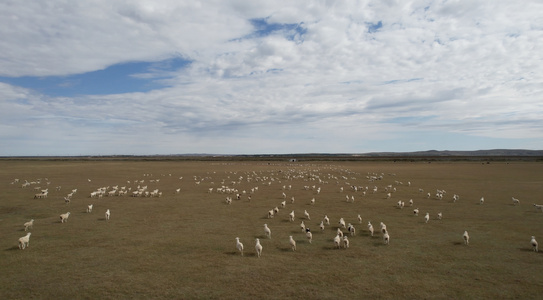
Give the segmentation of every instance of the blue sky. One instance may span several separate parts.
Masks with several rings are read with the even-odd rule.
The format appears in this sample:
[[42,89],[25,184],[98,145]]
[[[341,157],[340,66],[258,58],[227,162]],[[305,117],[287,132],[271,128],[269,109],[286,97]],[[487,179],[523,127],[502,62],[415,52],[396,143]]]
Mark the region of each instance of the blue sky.
[[408,3],[389,1],[293,2],[289,1],[142,1],[51,2],[43,3],[0,3],[0,69],[0,156],[35,155],[75,155],[213,153],[217,154],[358,153],[379,151],[468,150],[504,148],[517,149],[543,149],[543,53],[543,24],[540,16],[543,6],[539,1],[412,1]]

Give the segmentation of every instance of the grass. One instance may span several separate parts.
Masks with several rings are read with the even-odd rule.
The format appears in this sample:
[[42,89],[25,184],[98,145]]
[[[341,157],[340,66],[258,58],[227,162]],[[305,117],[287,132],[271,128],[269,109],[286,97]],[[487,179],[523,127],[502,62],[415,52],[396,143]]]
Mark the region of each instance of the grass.
[[[134,299],[235,299],[260,297],[270,299],[405,298],[455,299],[498,298],[538,299],[543,291],[543,253],[534,253],[528,243],[533,234],[543,242],[543,213],[535,211],[531,203],[542,203],[543,171],[541,163],[503,162],[484,164],[473,162],[394,163],[390,162],[343,162],[291,163],[247,161],[210,162],[112,161],[4,161],[0,166],[0,299],[41,298]],[[135,180],[143,180],[150,190],[157,188],[164,194],[159,198],[107,197],[92,200],[88,194],[100,187],[114,185],[136,187]],[[332,241],[340,216],[357,227],[357,236],[350,238],[350,249],[334,249]],[[224,184],[242,191],[259,186],[249,202],[245,196],[229,205],[224,202],[226,195],[207,190]],[[380,222],[386,223],[391,236],[391,245],[383,245],[380,234],[369,237],[365,225],[369,219],[377,230]],[[17,249],[17,239],[25,235],[22,223],[35,218],[29,249]],[[266,219],[267,211],[280,204],[283,185],[292,185],[292,190],[287,191],[287,206],[273,219]],[[47,187],[44,177],[51,181],[48,199],[33,199],[35,186]],[[413,199],[420,212],[419,217],[413,216],[411,206],[401,210],[394,207],[397,201]],[[313,230],[313,243],[309,244],[299,227],[301,220]],[[27,188],[11,183],[14,178],[31,181],[41,178],[42,182]],[[371,187],[366,196],[351,191],[346,183]],[[434,194],[437,188],[448,191],[443,200],[427,199],[426,192]],[[254,238],[260,238],[264,249],[262,258],[257,259],[254,249]],[[322,233],[317,225],[326,213],[332,224]],[[235,249],[235,237],[240,237],[246,248],[243,258]],[[69,205],[62,198],[74,188],[79,189]],[[370,183],[366,177],[368,173],[383,174],[383,179]],[[297,240],[298,251],[291,251],[288,240],[290,234]],[[462,244],[463,230],[468,230],[471,238],[469,247]],[[390,184],[398,189],[386,200],[384,188]],[[272,239],[265,239],[263,228],[265,222],[272,229]],[[58,216],[68,211],[72,212],[67,223],[61,224]],[[303,189],[305,185],[322,187],[322,193]],[[294,209],[297,221],[288,222],[288,213]],[[344,195],[355,195],[355,203],[347,203]],[[89,203],[95,203],[91,215],[84,211]],[[512,196],[521,200],[521,206],[512,206]],[[111,220],[105,222],[104,211],[110,208]],[[311,213],[311,220],[302,219],[304,209]],[[427,211],[432,219],[426,225],[422,218]],[[451,202],[454,193],[461,195],[457,203]],[[378,193],[371,194],[373,185],[380,187]],[[443,220],[439,221],[434,217],[443,211]],[[360,213],[364,224],[358,224],[356,218]],[[479,206],[478,201],[483,195],[486,203]],[[308,203],[314,196],[317,203],[313,206]],[[293,195],[296,203],[289,203]]]

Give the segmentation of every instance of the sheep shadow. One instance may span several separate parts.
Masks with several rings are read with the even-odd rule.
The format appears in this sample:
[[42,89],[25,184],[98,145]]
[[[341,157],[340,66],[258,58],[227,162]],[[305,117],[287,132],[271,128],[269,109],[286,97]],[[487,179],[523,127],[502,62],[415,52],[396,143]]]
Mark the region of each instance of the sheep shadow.
[[4,251],[9,251],[22,250],[17,246],[13,246],[9,248],[4,249],[6,250]]
[[456,242],[452,242],[453,245],[458,246],[464,245],[464,242],[454,241]]
[[107,221],[105,217],[101,217],[103,218],[97,218],[98,221]]
[[539,252],[536,252],[533,250],[533,248],[528,248],[524,247],[522,248],[518,248],[519,251],[526,252],[534,252],[537,254],[539,254]]
[[277,249],[282,252],[295,252],[297,251],[293,251],[291,247],[282,247],[278,246]]

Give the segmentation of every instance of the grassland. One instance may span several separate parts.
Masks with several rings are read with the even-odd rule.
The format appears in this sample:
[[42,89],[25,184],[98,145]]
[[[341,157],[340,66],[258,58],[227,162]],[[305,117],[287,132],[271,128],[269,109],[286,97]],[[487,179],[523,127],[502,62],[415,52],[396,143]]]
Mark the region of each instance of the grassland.
[[[298,163],[251,161],[100,161],[2,160],[0,167],[0,299],[79,299],[241,299],[258,297],[269,299],[540,299],[543,292],[543,251],[535,253],[528,244],[533,234],[543,243],[543,213],[536,211],[531,203],[543,203],[543,164],[535,162],[494,162],[489,164],[477,162],[302,162]],[[124,186],[135,189],[142,179],[149,190],[159,189],[163,193],[161,198],[119,196],[90,199],[90,193],[100,187]],[[357,227],[357,235],[352,237],[350,249],[334,249],[332,241],[340,216]],[[225,205],[226,194],[217,193],[216,188],[223,185],[250,192],[251,188],[258,187],[249,202],[247,195],[229,205]],[[380,234],[369,237],[365,224],[371,220],[376,229],[380,221],[386,223],[391,236],[391,245],[384,246]],[[18,250],[17,239],[25,234],[22,224],[35,218],[29,249]],[[287,195],[287,206],[273,219],[266,219],[267,211],[280,204],[284,185],[293,187],[284,191]],[[396,209],[397,200],[413,200],[422,213],[419,217],[412,216],[412,207]],[[313,231],[313,243],[309,245],[299,226],[302,219]],[[48,199],[33,199],[37,186],[49,189]],[[254,238],[260,238],[264,249],[260,259],[254,255]],[[317,225],[325,214],[330,217],[331,225],[321,233]],[[235,236],[246,245],[243,257],[235,250]],[[288,235],[293,235],[299,245],[296,252],[290,251]],[[350,190],[350,185],[369,187],[367,195]],[[384,188],[390,184],[397,188],[390,199],[386,199]],[[463,230],[468,230],[471,238],[469,247],[462,243]],[[77,187],[77,191],[69,205],[62,198]],[[61,224],[58,215],[70,211],[71,215],[67,223]],[[433,197],[437,188],[447,191],[442,201]],[[264,238],[263,223],[272,229],[272,239]],[[20,183],[39,179],[40,183],[22,189]],[[367,174],[383,175],[382,180],[369,182]],[[295,210],[296,222],[288,222],[288,213]],[[111,221],[104,221],[105,209],[111,209]],[[432,219],[426,225],[422,217],[428,211]],[[355,203],[345,202],[345,195],[355,196]],[[521,200],[520,206],[512,206],[512,196]],[[303,218],[304,209],[311,213],[311,221]],[[95,210],[89,214],[84,211],[91,202]],[[322,188],[321,194],[303,186]],[[452,203],[453,194],[461,195],[458,202]],[[438,212],[443,212],[443,220],[435,220]],[[477,204],[482,195],[486,198],[484,205]],[[360,213],[364,224],[358,224],[356,218]],[[370,193],[373,186],[380,188],[376,194]],[[314,196],[316,205],[309,205]],[[11,184],[17,178],[22,182]]]

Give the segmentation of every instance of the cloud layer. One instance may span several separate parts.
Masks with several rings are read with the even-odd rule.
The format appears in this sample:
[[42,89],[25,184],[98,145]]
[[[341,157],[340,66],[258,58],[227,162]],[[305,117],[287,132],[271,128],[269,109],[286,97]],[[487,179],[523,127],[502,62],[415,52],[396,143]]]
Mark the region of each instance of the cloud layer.
[[[217,153],[232,154],[269,153],[407,151],[434,149],[467,150],[498,148],[543,149],[543,75],[543,22],[540,16],[543,6],[537,1],[414,1],[406,4],[401,1],[317,1],[294,3],[290,1],[186,1],[118,1],[23,3],[7,1],[0,4],[0,80],[0,155],[160,154],[181,153]],[[81,88],[82,93],[66,96],[52,95],[31,86],[19,86],[8,79],[17,78],[53,78],[70,79],[118,65],[145,62],[154,67],[128,75],[145,81],[154,89],[110,94]],[[172,59],[187,62],[180,65],[171,66]]]

